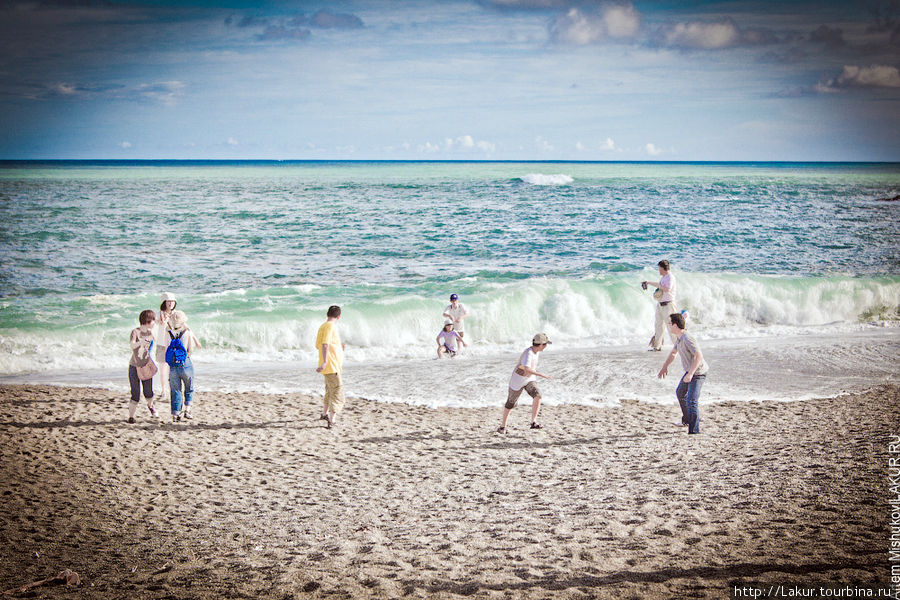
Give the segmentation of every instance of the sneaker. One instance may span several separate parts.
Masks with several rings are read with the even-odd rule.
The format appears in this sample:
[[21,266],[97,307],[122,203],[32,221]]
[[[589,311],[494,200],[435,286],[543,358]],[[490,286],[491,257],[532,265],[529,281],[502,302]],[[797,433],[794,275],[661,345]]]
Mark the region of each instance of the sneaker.
[[191,420],[193,419],[191,410],[186,408],[182,414],[183,418],[187,420]]
[[136,421],[134,417],[129,417],[127,422],[131,424],[134,424]]
[[149,407],[149,411],[152,417],[157,417],[157,413],[155,408],[153,407]]
[[532,422],[530,426],[530,429],[543,429],[543,425],[541,424],[536,422]]
[[173,423],[177,422],[181,420],[181,415],[179,414],[174,414],[173,413],[172,418]]
[[501,426],[497,429],[497,433],[504,434],[508,433],[507,432],[507,428],[503,426]]

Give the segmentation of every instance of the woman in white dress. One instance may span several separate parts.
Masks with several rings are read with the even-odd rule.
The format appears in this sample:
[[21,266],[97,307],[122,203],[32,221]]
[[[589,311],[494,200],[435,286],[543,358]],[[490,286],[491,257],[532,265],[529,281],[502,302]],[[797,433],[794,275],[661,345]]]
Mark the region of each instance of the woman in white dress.
[[165,399],[167,395],[169,376],[169,367],[165,360],[167,332],[170,328],[169,320],[177,304],[174,294],[166,292],[161,295],[161,303],[159,312],[157,316],[156,323],[155,340],[157,340],[155,354],[156,361],[159,371],[160,390],[161,398]]

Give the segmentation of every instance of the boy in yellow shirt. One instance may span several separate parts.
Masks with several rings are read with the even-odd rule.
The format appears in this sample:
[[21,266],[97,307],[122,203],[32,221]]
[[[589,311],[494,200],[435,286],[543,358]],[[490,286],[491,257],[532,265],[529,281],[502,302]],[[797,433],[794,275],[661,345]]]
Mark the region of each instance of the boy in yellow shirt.
[[331,305],[327,312],[327,320],[318,329],[315,346],[318,352],[319,359],[316,371],[323,374],[325,381],[325,390],[323,412],[321,419],[326,420],[328,429],[335,426],[336,418],[343,408],[345,401],[341,375],[342,369],[344,346],[341,341],[337,326],[337,322],[342,314],[339,306]]

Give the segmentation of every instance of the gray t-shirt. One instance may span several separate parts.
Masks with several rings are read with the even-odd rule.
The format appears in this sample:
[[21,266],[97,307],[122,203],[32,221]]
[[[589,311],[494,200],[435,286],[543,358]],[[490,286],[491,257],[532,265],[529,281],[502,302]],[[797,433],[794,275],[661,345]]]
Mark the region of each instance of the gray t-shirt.
[[[682,362],[683,367],[686,373],[690,369],[696,355],[700,350],[699,346],[695,338],[690,333],[684,332],[681,337],[676,340],[675,347],[678,352]],[[701,360],[700,364],[695,372],[695,375],[706,375],[708,371],[708,366],[705,362],[705,360]]]

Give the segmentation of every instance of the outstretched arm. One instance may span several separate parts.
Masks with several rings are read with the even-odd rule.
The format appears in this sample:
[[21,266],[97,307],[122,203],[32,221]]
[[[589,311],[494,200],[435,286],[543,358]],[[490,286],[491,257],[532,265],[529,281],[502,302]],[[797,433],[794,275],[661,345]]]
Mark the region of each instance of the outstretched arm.
[[658,374],[658,378],[662,379],[666,377],[669,365],[671,364],[677,354],[677,349],[673,348],[663,365]]
[[547,375],[541,373],[527,366],[523,365],[518,365],[516,369],[517,373],[523,376],[529,376],[533,375],[541,377],[549,380],[551,377]]

